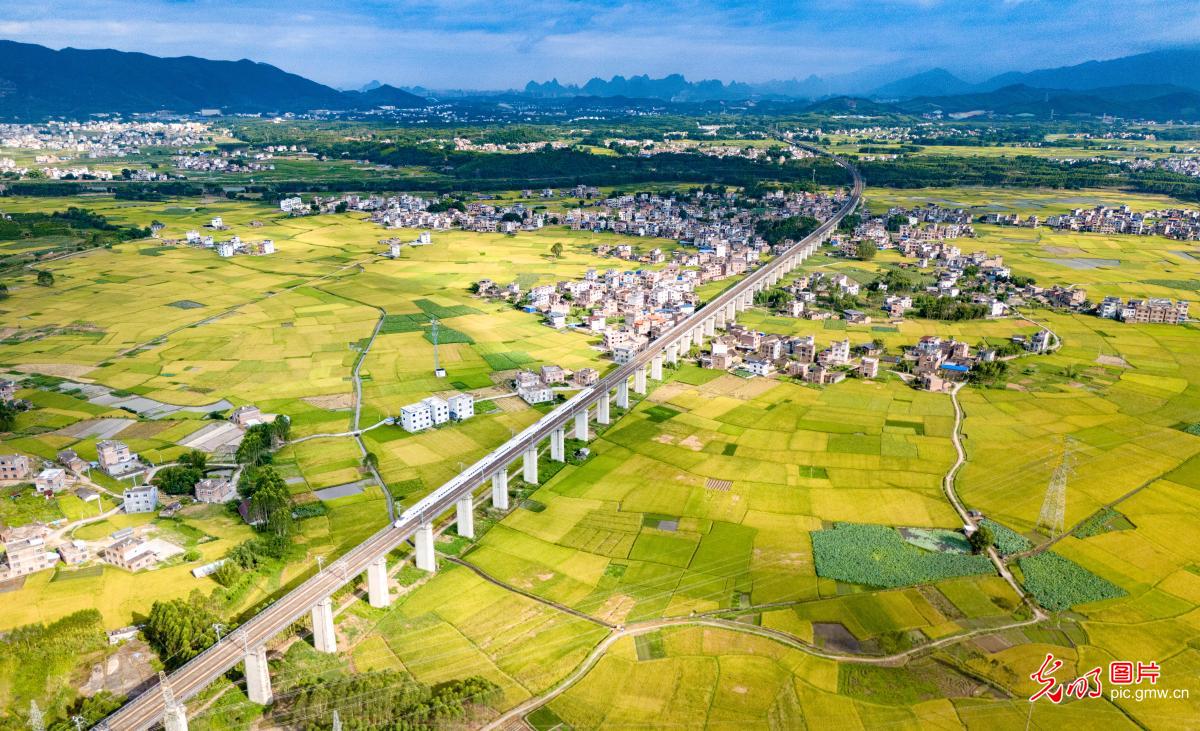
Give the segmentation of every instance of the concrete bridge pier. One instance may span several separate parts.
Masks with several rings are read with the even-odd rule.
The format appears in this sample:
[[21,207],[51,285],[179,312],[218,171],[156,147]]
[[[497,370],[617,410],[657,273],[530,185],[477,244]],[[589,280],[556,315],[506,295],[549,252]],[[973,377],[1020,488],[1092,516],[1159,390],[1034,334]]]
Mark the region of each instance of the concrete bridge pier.
[[523,458],[523,477],[524,481],[530,484],[538,484],[538,457],[537,446],[535,445],[525,451]]
[[735,322],[737,311],[736,304],[731,302],[725,306],[725,318],[726,328]]
[[692,331],[692,341],[698,346],[703,347],[705,341],[703,325],[697,325]]
[[508,510],[509,504],[507,467],[499,471],[492,475],[492,479],[491,499],[493,508],[504,511]]
[[710,338],[715,336],[716,332],[716,317],[711,317],[704,320],[703,327],[705,336]]
[[667,346],[666,353],[666,361],[672,365],[677,365],[679,357],[679,343],[672,343]]
[[388,579],[386,557],[382,556],[369,564],[367,569],[368,589],[368,598],[370,606],[377,608],[385,608],[391,605],[391,600]]
[[434,536],[432,523],[426,522],[419,526],[414,537],[416,552],[416,567],[421,570],[431,572],[436,571],[436,558],[434,550]]
[[628,409],[629,405],[629,385],[627,379],[623,379],[617,384],[616,391],[616,407],[624,409]]
[[331,597],[325,597],[317,602],[312,609],[312,621],[314,644],[316,650],[327,653],[336,653],[337,649],[336,642],[336,635],[334,627],[332,601]]
[[723,309],[718,310],[714,317],[714,328],[723,330],[726,329],[726,313],[724,307]]
[[650,377],[657,381],[663,381],[663,373],[664,357],[662,353],[660,353],[653,357],[651,363],[651,370]]
[[596,419],[598,424],[603,425],[607,425],[611,423],[610,412],[610,401],[611,397],[609,392],[606,390],[601,395],[597,403],[597,414]]
[[583,441],[588,441],[589,437],[589,415],[587,407],[576,414],[574,418],[574,438]]
[[552,461],[565,462],[565,428],[561,427],[551,432],[550,439],[550,456]]
[[472,494],[468,493],[457,501],[456,510],[456,523],[457,533],[461,536],[467,538],[475,538],[474,523],[474,502]]
[[184,704],[180,703],[164,709],[163,723],[164,731],[188,731],[186,711]]
[[634,370],[634,391],[641,395],[645,395],[647,391],[647,371],[644,365]]
[[244,657],[244,662],[247,696],[251,702],[261,705],[270,705],[273,701],[273,694],[270,679],[265,646],[260,646],[249,651]]

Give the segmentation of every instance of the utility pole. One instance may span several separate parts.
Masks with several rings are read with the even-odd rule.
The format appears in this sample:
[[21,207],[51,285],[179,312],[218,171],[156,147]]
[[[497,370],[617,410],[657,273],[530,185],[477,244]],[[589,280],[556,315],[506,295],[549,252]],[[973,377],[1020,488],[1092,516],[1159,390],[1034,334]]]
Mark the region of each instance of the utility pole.
[[431,317],[432,333],[431,332],[434,354],[434,376],[440,378],[446,375],[444,370],[440,366],[438,350],[438,332],[439,322],[436,317]]

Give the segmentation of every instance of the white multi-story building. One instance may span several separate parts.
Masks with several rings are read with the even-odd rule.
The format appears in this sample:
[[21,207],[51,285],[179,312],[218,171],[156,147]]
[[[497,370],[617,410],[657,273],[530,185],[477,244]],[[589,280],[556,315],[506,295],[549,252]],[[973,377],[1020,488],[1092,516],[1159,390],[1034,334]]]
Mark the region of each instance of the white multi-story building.
[[128,514],[153,512],[157,508],[158,502],[158,494],[157,489],[153,484],[124,489],[123,498],[123,510]]
[[460,421],[474,417],[474,398],[471,394],[456,393],[448,397],[447,401],[449,408],[450,418]]
[[279,205],[282,212],[290,213],[304,207],[302,199],[299,196],[282,199]]
[[429,407],[431,420],[434,425],[445,423],[450,420],[450,407],[446,400],[436,396],[430,396],[421,401]]
[[406,405],[401,408],[401,424],[402,428],[409,432],[417,432],[433,426],[432,413],[429,405],[423,401],[417,403]]
[[226,258],[233,257],[235,253],[235,248],[233,244],[229,242],[223,242],[217,245],[217,252],[220,257]]
[[760,376],[768,376],[775,370],[770,360],[752,357],[745,360],[745,368],[755,375]]

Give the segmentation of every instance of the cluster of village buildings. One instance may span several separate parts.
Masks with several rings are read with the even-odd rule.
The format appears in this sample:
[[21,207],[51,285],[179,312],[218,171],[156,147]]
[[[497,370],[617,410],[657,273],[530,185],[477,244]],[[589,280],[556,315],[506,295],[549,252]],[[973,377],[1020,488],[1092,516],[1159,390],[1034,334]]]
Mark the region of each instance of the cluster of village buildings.
[[188,148],[210,143],[215,132],[208,124],[195,122],[132,122],[110,121],[69,122],[52,120],[35,124],[0,124],[0,148],[56,152],[53,160],[48,156],[42,162],[57,162],[82,157],[93,158],[118,158],[140,153],[144,148]]
[[1095,313],[1100,317],[1138,324],[1183,324],[1188,320],[1189,302],[1184,300],[1175,301],[1168,298],[1149,298],[1145,299],[1131,298],[1126,301],[1119,297],[1111,296],[1105,298],[1096,306]]
[[734,157],[782,164],[791,159],[801,159],[813,157],[815,153],[794,145],[781,146],[777,144],[765,147],[732,141],[726,143],[712,142],[698,142],[682,139],[669,138],[664,140],[611,138],[604,140],[605,146],[617,146],[636,149],[639,157],[649,157],[662,154],[697,154],[714,157]]
[[[5,561],[0,566],[0,582],[55,567],[60,560],[67,565],[75,565],[96,559],[130,571],[150,568],[182,550],[168,542],[152,539],[128,529],[113,534],[111,545],[97,547],[93,541],[73,540],[58,534],[56,526],[37,523],[0,530],[0,541],[5,545]],[[109,439],[96,443],[97,460],[89,463],[70,448],[58,452],[54,465],[20,454],[0,454],[0,480],[18,483],[32,482],[34,493],[49,500],[68,491],[85,503],[101,507],[102,492],[84,477],[97,468],[112,478],[129,479],[146,473],[148,467],[121,441]],[[121,492],[121,510],[127,514],[157,513],[161,516],[171,516],[183,505],[179,498],[170,496],[162,497],[153,483],[127,485]],[[232,476],[224,471],[215,471],[194,484],[194,500],[200,503],[222,504],[237,500],[238,494]],[[229,421],[242,428],[270,420],[256,406],[246,404],[230,413]],[[0,396],[13,397],[12,381],[0,382]]]
[[187,154],[176,155],[173,159],[173,164],[176,169],[195,172],[239,173],[267,171],[275,169],[275,164],[258,160],[247,160],[242,154],[223,151],[218,152],[200,151],[192,151]]
[[982,217],[981,222],[986,223],[1037,228],[1042,225],[1059,230],[1110,234],[1157,235],[1179,240],[1200,240],[1200,210],[1180,209],[1163,209],[1140,212],[1133,211],[1128,205],[1113,207],[1099,205],[1091,209],[1077,208],[1067,213],[1047,216],[1044,220],[1035,215],[1023,217],[1018,214],[989,213]]
[[518,396],[531,405],[552,402],[556,397],[555,388],[584,388],[595,384],[599,379],[599,373],[596,369],[588,367],[582,368],[572,373],[557,365],[544,365],[537,371],[522,370],[516,373],[512,382]]
[[[233,234],[228,239],[219,241],[212,235],[201,234],[197,229],[185,232],[185,243],[190,246],[215,250],[220,257],[226,258],[238,255],[270,255],[276,252],[273,239],[243,240],[239,235]],[[212,218],[207,227],[215,231],[223,231],[228,230],[228,226],[224,223],[223,218],[218,216]]]
[[549,147],[553,149],[563,149],[573,146],[573,143],[560,140],[531,142],[494,143],[486,142],[482,143],[474,142],[468,138],[456,137],[449,141],[442,139],[429,139],[422,142],[460,151],[491,153],[507,152],[512,153],[524,153],[537,152]]

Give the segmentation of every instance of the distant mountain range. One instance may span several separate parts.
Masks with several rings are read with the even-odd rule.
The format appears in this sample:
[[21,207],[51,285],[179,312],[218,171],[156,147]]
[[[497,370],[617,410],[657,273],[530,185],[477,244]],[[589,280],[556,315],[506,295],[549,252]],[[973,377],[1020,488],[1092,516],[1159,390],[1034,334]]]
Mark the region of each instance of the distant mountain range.
[[975,112],[1038,116],[1079,114],[1200,120],[1200,47],[1170,49],[1058,68],[1005,73],[978,83],[968,82],[939,67],[898,78],[877,67],[838,77],[819,77],[751,83],[714,80],[690,81],[678,73],[655,79],[645,75],[594,78],[582,85],[530,81],[522,90],[433,92],[415,86],[416,93],[373,81],[356,90],[337,90],[268,64],[249,61],[216,61],[193,57],[166,58],[112,50],[51,49],[37,45],[0,40],[0,120],[30,120],[57,116],[77,118],[92,114],[167,111],[187,113],[203,109],[255,113],[364,110],[385,106],[408,108],[426,106],[425,96],[499,102],[495,97],[573,100],[577,104],[667,103],[777,101],[794,106],[803,99],[812,102],[807,110],[869,114],[965,114]]
[[1104,61],[1091,61],[1077,65],[1026,72],[1008,72],[979,83],[968,82],[941,68],[930,69],[871,88],[861,88],[862,80],[853,76],[840,79],[823,79],[813,74],[803,80],[775,81],[755,83],[731,82],[727,84],[716,80],[691,82],[676,73],[656,80],[644,75],[631,77],[615,76],[608,81],[594,77],[582,86],[562,84],[556,80],[542,83],[530,81],[522,91],[528,96],[542,98],[581,96],[645,98],[674,101],[742,100],[752,98],[799,98],[818,99],[836,94],[853,95],[878,100],[899,100],[985,93],[1018,86],[1034,89],[1078,91],[1140,86],[1161,87],[1167,85],[1200,92],[1200,48],[1181,48],[1156,51]]
[[316,109],[350,110],[388,105],[402,107],[424,106],[424,99],[386,84],[360,92],[343,92],[269,65],[251,61],[216,61],[193,57],[161,58],[145,54],[106,50],[51,49],[37,45],[0,40],[0,119],[36,119],[51,116],[77,117],[97,113],[125,113],[167,110],[189,114],[203,108],[215,108],[227,112],[300,112]]

